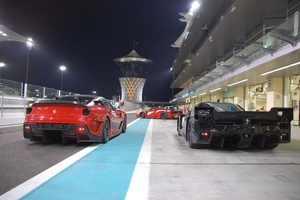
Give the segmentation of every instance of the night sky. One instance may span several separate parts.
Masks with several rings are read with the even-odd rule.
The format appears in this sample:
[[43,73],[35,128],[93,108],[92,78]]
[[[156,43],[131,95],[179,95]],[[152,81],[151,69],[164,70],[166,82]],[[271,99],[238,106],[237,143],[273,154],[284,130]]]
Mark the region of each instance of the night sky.
[[[153,60],[143,92],[143,100],[152,101],[169,101],[172,96],[170,85],[173,76],[169,70],[179,49],[170,46],[181,34],[185,27],[185,23],[178,21],[181,17],[178,12],[187,12],[190,8],[192,1],[186,0],[79,0],[0,0],[0,24],[26,37],[31,37],[36,43],[30,53],[28,83],[51,88],[60,89],[61,77],[60,65],[64,65],[68,68],[64,73],[63,90],[83,94],[91,94],[94,89],[98,95],[108,98],[118,94],[120,87],[117,70],[118,68],[113,59],[125,56],[133,50],[133,41],[138,42],[134,49],[143,57]],[[1,78],[22,82],[25,82],[26,74],[27,47],[24,43],[12,42],[0,42],[0,61],[5,62],[7,66],[1,70]]]

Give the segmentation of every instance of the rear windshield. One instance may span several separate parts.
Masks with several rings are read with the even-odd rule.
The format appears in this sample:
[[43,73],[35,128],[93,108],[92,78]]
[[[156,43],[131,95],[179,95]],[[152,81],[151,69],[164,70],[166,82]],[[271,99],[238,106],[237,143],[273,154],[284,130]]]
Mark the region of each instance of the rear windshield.
[[65,97],[61,97],[57,99],[59,100],[77,102],[77,103],[85,105],[92,101],[94,99],[93,97],[77,96],[67,96]]
[[215,102],[217,103],[206,103],[209,105],[214,108],[217,112],[237,112],[244,111],[244,109],[237,105],[229,103],[219,103]]

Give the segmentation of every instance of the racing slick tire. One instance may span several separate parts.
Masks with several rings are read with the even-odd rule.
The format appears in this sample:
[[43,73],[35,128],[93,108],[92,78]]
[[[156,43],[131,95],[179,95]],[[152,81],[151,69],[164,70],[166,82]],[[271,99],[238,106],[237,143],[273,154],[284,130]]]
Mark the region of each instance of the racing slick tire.
[[160,115],[161,119],[166,119],[167,117],[167,116],[166,112],[162,112]]
[[178,136],[181,136],[180,131],[180,121],[178,117],[177,120],[177,130]]
[[102,143],[107,143],[107,142],[109,139],[109,134],[110,126],[108,118],[106,118],[103,123],[102,134]]
[[273,149],[275,148],[280,144],[276,143],[280,141],[280,140],[279,136],[275,135],[273,135],[268,137],[267,137],[265,141],[265,143],[263,149]]
[[187,132],[186,135],[186,139],[188,142],[188,146],[193,149],[202,149],[207,147],[207,145],[201,144],[197,144],[193,143],[191,135],[192,135],[192,126],[191,122],[188,122]]
[[191,139],[192,131],[192,126],[191,122],[188,122],[188,124],[186,136],[186,140],[188,141],[188,145],[189,147],[194,149],[197,148],[197,145],[192,142],[192,137]]
[[271,144],[269,145],[265,145],[264,149],[273,149],[277,147],[279,145],[277,144]]
[[141,112],[140,115],[141,118],[145,118],[145,113],[143,112]]
[[125,116],[123,120],[122,131],[120,132],[125,133],[127,129],[127,117]]

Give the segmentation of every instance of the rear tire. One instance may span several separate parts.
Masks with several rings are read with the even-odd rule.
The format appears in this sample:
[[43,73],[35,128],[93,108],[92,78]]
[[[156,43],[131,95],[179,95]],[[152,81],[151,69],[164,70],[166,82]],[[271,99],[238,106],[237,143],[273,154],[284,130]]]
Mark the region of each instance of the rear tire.
[[167,116],[166,112],[162,112],[160,116],[162,120],[163,119],[166,119],[167,117]]
[[196,149],[197,147],[197,145],[192,142],[192,126],[190,122],[188,122],[187,132],[186,135],[186,139],[188,143],[188,146],[193,149]]
[[279,145],[277,144],[268,144],[270,145],[266,145],[265,144],[264,149],[273,149],[277,147]]
[[202,144],[197,144],[193,143],[192,138],[192,126],[190,122],[188,124],[186,136],[188,138],[186,138],[188,142],[188,146],[193,149],[203,149],[208,147],[210,145]]
[[179,119],[181,118],[177,118],[177,132],[179,136],[181,136],[180,131],[180,120]]
[[141,112],[140,115],[141,118],[145,118],[145,113],[143,112]]
[[125,133],[127,129],[127,117],[125,116],[123,120],[122,131],[120,132]]
[[106,118],[103,123],[102,132],[102,143],[107,143],[107,142],[109,139],[109,131],[110,129],[109,120]]
[[267,149],[272,149],[276,148],[279,144],[277,143],[281,140],[280,139],[278,135],[273,135],[266,137],[264,147],[262,148]]

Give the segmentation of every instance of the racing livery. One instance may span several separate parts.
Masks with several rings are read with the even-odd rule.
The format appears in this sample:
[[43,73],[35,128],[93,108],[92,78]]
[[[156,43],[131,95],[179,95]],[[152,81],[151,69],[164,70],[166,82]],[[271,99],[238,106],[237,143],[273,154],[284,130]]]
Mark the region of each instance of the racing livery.
[[170,108],[153,107],[148,110],[145,110],[138,113],[137,115],[138,119],[139,117],[144,118],[162,119],[173,119],[174,117],[174,113],[172,109]]
[[102,97],[89,95],[70,95],[59,97],[53,100],[42,100],[33,104],[32,107],[27,108],[26,115],[23,127],[23,132],[24,138],[29,138],[31,142],[41,140],[45,143],[58,140],[64,143],[68,142],[70,140],[74,140],[78,143],[85,142],[101,142],[106,143],[111,138],[126,131],[127,127],[127,118],[126,113],[122,110],[114,108],[109,102],[109,101]]
[[239,148],[250,147],[252,146],[261,148],[270,149],[276,148],[281,143],[290,143],[291,139],[291,127],[290,123],[293,119],[293,108],[282,108],[274,107],[268,112],[262,112],[246,111],[238,105],[230,103],[213,102],[199,103],[191,109],[187,114],[181,114],[177,121],[177,133],[184,136],[190,148],[203,148],[211,145],[215,145],[220,147],[231,146]]

